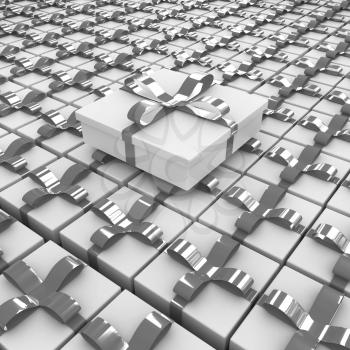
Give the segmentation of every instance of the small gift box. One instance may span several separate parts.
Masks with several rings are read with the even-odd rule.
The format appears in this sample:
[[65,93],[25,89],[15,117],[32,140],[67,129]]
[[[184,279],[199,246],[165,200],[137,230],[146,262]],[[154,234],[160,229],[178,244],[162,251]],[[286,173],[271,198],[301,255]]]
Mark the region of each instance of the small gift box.
[[27,349],[38,349],[53,350],[59,348],[71,338],[84,323],[94,316],[120,292],[119,287],[54,243],[48,242],[27,257],[11,265],[0,277],[0,347],[8,350]]
[[112,280],[125,288],[133,291],[134,277],[184,230],[190,224],[190,220],[144,196],[139,194],[128,188],[123,187],[110,197],[98,201],[89,212],[85,214],[60,232],[60,237],[63,247],[85,261]]
[[244,349],[249,350],[274,350],[301,349],[305,350],[320,349],[324,350],[349,348],[350,338],[349,340],[350,328],[349,316],[350,310],[350,299],[338,291],[320,283],[285,266],[269,287],[259,302],[248,315],[231,339],[229,349],[234,350]]
[[140,297],[165,314],[169,315],[184,327],[217,349],[223,350],[227,348],[227,344],[233,331],[239,324],[242,318],[249,309],[258,292],[266,286],[278,267],[277,263],[239,244],[228,236],[224,236],[196,222],[188,229],[163,253],[157,258],[135,278],[135,293]]
[[145,349],[160,350],[177,350],[182,349],[205,350],[213,350],[213,348],[156,310],[134,295],[127,291],[124,291],[81,330],[81,332],[65,345],[61,350],[100,350],[107,349],[108,344],[110,349],[129,349],[141,350]]
[[146,73],[138,79],[130,78],[125,80],[124,87],[118,91],[77,111],[77,119],[82,122],[83,136],[86,143],[185,190],[190,189],[219,165],[237,149],[258,132],[261,122],[262,113],[266,106],[266,99],[231,88],[213,85],[213,75],[193,74],[189,75],[164,69]]
[[13,262],[29,254],[43,244],[43,239],[37,234],[21,223],[15,220],[3,211],[0,210],[0,273]]
[[0,197],[1,206],[8,212],[23,222],[47,239],[58,241],[58,231],[81,215],[93,205],[93,203],[116,190],[118,186],[109,180],[96,174],[80,164],[75,163],[65,158],[60,159],[46,166],[37,169],[24,179],[7,188],[1,192]]
[[293,268],[323,283],[331,285],[339,289],[343,288],[347,296],[350,296],[350,284],[346,282],[344,287],[343,269],[341,267],[350,256],[350,218],[346,216],[329,209],[325,209],[304,238],[290,257],[287,264]]
[[327,207],[328,207],[333,210],[341,213],[345,215],[350,216],[350,208],[344,203],[349,203],[350,197],[350,176],[348,176],[342,184],[333,195],[329,201],[328,200]]

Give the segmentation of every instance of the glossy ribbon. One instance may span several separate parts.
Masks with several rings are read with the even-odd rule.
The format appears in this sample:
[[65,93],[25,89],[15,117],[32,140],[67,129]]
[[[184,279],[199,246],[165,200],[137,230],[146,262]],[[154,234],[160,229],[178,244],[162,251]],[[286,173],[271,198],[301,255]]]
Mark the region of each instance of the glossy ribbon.
[[153,350],[161,339],[164,337],[170,328],[172,323],[168,318],[161,314],[154,311],[147,315],[147,316],[140,324],[134,333],[129,343],[128,343],[120,336],[115,328],[103,319],[99,317],[88,323],[83,329],[81,333],[85,340],[96,350]]
[[30,141],[23,138],[18,138],[11,142],[5,151],[0,151],[0,165],[4,166],[12,171],[17,173],[23,175],[27,172],[26,167],[28,162],[20,155],[30,150],[33,146],[33,142]]
[[65,293],[59,290],[63,287],[77,276],[85,266],[79,260],[71,256],[67,256],[56,263],[50,271],[44,281],[40,279],[34,270],[23,261],[19,261],[10,266],[4,273],[5,277],[24,294],[21,296],[10,299],[0,305],[0,330],[4,332],[10,328],[12,323],[21,321],[27,313],[41,307],[46,309],[55,317],[59,320],[75,329],[77,326],[81,325],[80,306],[74,299]]
[[93,267],[97,267],[97,258],[100,253],[113,245],[126,234],[133,235],[138,239],[147,244],[159,250],[160,250],[167,244],[162,238],[163,232],[158,226],[152,223],[144,221],[155,209],[156,203],[146,197],[141,197],[134,203],[126,215],[114,202],[107,199],[100,199],[93,208],[93,212],[101,218],[110,224],[102,227],[93,233],[90,239],[93,245],[88,251],[89,260]]
[[318,295],[309,313],[290,295],[280,290],[274,289],[268,296],[264,296],[262,300],[262,305],[273,314],[289,324],[298,331],[292,338],[284,350],[311,350],[316,349],[319,344],[324,344],[339,349],[350,350],[350,329],[330,325],[341,304],[343,297],[339,292],[331,288],[324,286]]
[[225,194],[225,199],[229,202],[246,210],[241,215],[235,222],[236,227],[247,234],[252,233],[262,220],[268,220],[279,226],[298,232],[300,232],[305,228],[301,225],[302,215],[294,210],[286,208],[275,208],[275,207],[285,194],[285,189],[271,184],[265,191],[259,202],[247,191],[241,187],[235,186]]
[[223,266],[239,248],[239,243],[226,236],[222,236],[216,242],[212,249],[206,258],[202,256],[198,249],[191,243],[183,239],[177,239],[167,250],[168,255],[193,270],[180,278],[173,288],[175,296],[171,303],[170,308],[171,316],[178,320],[181,320],[182,311],[186,304],[195,298],[205,286],[207,283],[218,282],[230,291],[240,296],[250,300],[256,295],[256,291],[252,287],[254,281],[251,276],[241,270],[233,268],[227,268]]
[[337,183],[340,180],[336,177],[337,169],[333,166],[326,163],[311,163],[317,158],[321,151],[320,148],[313,146],[306,146],[301,153],[298,160],[286,149],[279,146],[275,146],[266,153],[266,157],[282,165],[286,166],[280,175],[282,182],[279,184],[284,187],[288,186],[296,182],[299,177],[304,173],[312,176],[324,181]]

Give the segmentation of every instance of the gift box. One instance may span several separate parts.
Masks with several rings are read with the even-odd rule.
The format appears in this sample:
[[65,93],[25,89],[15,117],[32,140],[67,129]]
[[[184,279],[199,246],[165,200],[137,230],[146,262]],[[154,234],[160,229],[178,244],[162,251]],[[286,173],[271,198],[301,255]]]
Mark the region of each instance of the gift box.
[[93,203],[116,190],[118,187],[115,183],[94,173],[86,168],[65,158],[60,159],[42,168],[37,169],[35,173],[2,191],[0,195],[0,201],[2,208],[18,219],[22,221],[45,238],[58,241],[58,231],[73,221],[91,207]]
[[[350,300],[347,296],[343,298],[342,293],[321,284],[285,266],[269,287],[260,301],[253,309],[230,340],[230,350],[256,350],[276,350],[287,349],[288,344],[290,349],[295,349],[302,345],[304,349],[318,349],[327,350],[337,348],[345,348],[349,341],[348,335],[350,324],[349,320]],[[305,329],[300,331],[295,323],[300,327]],[[296,316],[292,322],[291,315]],[[341,340],[344,347],[339,345]],[[338,347],[334,345],[337,341]],[[342,328],[332,328],[337,326]],[[310,323],[306,325],[305,321]]]
[[137,349],[142,348],[142,343],[146,346],[153,343],[152,350],[174,350],[183,349],[206,350],[212,350],[213,348],[165,316],[154,309],[136,296],[127,291],[124,291],[104,309],[98,315],[95,319],[91,321],[83,328],[81,332],[65,345],[61,350],[89,350],[96,349],[96,345],[101,347],[105,343],[111,344],[116,350],[121,342],[125,346],[138,345]]
[[[200,224],[196,223],[189,228],[163,253],[157,258],[135,278],[135,293],[140,297],[165,314],[169,315],[184,327],[217,349],[226,349],[230,337],[233,331],[239,324],[251,305],[257,292],[264,288],[277,269],[278,264],[243,246],[239,246],[237,242],[226,236],[222,236],[218,233]],[[207,276],[201,269],[201,265],[204,271],[208,271]],[[172,255],[168,252],[173,247]],[[233,285],[240,286],[237,290]],[[206,263],[201,259],[207,259]],[[180,305],[184,306],[179,309]]]
[[[349,163],[343,160],[321,152],[313,162],[306,162],[305,166],[309,165],[318,164],[322,165],[327,164],[331,166],[330,171],[330,175],[327,179],[327,175],[324,171],[324,179],[311,171],[305,171],[301,173],[299,178],[292,184],[288,187],[288,191],[294,195],[302,197],[319,205],[323,205],[329,198],[337,186],[337,181],[345,176],[349,169]],[[293,158],[292,163],[295,163],[294,159],[299,159],[305,147],[289,141],[282,140],[269,150],[269,152],[248,170],[248,175],[268,183],[278,185],[282,180],[281,175],[284,169],[293,167],[287,165],[284,159],[279,162],[277,158],[283,150],[288,150],[280,158],[291,154]],[[275,154],[277,159],[271,159]],[[325,169],[320,168],[321,172]],[[298,161],[296,167],[299,166]]]
[[[266,100],[255,95],[251,95],[235,89],[216,85],[211,86],[212,76],[193,75],[189,76],[182,73],[162,69],[143,76],[144,79],[152,79],[173,97],[186,79],[187,96],[180,97],[188,101],[190,95],[193,101],[183,105],[186,111],[191,103],[196,104],[195,100],[211,96],[209,106],[206,102],[194,112],[207,115],[210,120],[180,110],[176,106],[174,111],[165,110],[163,106],[151,100],[144,100],[141,104],[146,103],[140,108],[135,104],[141,101],[142,97],[128,91],[121,90],[83,108],[77,111],[77,119],[82,122],[84,140],[88,145],[101,150],[185,190],[190,189],[220,164],[237,149],[258,132],[261,122],[262,111],[266,108]],[[217,117],[208,116],[208,107]],[[133,123],[127,116],[138,119]],[[153,106],[149,108],[144,108],[149,102]],[[199,90],[204,92],[197,98]],[[224,109],[219,111],[214,105]],[[142,112],[146,112],[148,121],[144,119],[146,115]],[[127,84],[132,81],[127,80]]]
[[0,276],[0,303],[1,325],[0,346],[5,349],[14,350],[23,348],[53,350],[59,348],[73,336],[89,319],[93,317],[121,291],[119,287],[54,243],[49,241],[47,243],[22,260],[15,263]]
[[[303,199],[287,193],[283,194],[283,190],[275,187],[273,188],[265,183],[256,180],[248,176],[244,176],[237,182],[199,217],[200,222],[222,233],[239,240],[252,249],[276,261],[282,262],[289,254],[300,239],[302,234],[305,230],[314,220],[321,211],[321,207]],[[266,206],[268,210],[274,209],[278,210],[282,208],[291,211],[283,213],[286,217],[299,218],[300,221],[295,221],[293,226],[287,226],[293,222],[288,223],[271,218],[271,220],[262,218],[251,227],[246,227],[238,222],[242,216],[247,216],[250,212],[240,199],[249,199],[254,206],[258,206],[256,202]],[[263,199],[269,198],[273,201],[275,196],[281,195],[280,199],[272,209],[270,204],[267,206]],[[296,215],[289,215],[292,213]]]
[[[60,232],[60,239],[64,248],[70,251],[75,255],[85,261],[119,285],[132,291],[134,283],[134,277],[177,237],[192,221],[175,212],[159,204],[158,205],[151,200],[128,188],[123,187],[111,196],[97,203],[90,211],[79,218]],[[110,230],[112,237],[119,234],[120,238],[103,245],[98,244],[97,237],[102,237],[103,230]],[[140,221],[135,219],[134,215],[136,207],[144,207],[152,206],[151,211]],[[134,232],[130,230],[122,231],[126,224],[124,214],[132,222],[142,225],[134,228]],[[145,238],[146,231],[153,232],[154,240]],[[107,218],[108,212],[116,220],[114,226]]]
[[53,154],[35,145],[27,139],[21,138],[14,134],[10,133],[0,138],[0,190],[4,189],[9,186],[22,179],[22,176],[28,175],[28,172],[32,171],[44,165],[54,161],[57,157]]
[[[291,267],[312,278],[324,284],[329,284],[338,289],[343,279],[339,276],[339,272],[337,268],[337,264],[348,255],[350,234],[350,218],[329,209],[325,209],[293,253],[288,260],[287,264]],[[350,286],[348,283],[344,289],[347,296],[350,296]]]
[[38,248],[44,241],[40,236],[21,223],[15,220],[3,211],[0,209],[0,273],[11,264],[17,260],[22,258]]

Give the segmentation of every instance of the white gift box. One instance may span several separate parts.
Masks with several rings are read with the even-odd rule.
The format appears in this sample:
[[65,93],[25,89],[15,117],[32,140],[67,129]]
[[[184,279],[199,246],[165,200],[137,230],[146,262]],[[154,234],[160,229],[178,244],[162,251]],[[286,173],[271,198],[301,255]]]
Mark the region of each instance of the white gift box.
[[[103,250],[97,257],[97,269],[109,278],[121,286],[133,291],[133,279],[145,266],[157,256],[160,252],[157,248],[142,241],[139,237],[129,233],[124,235],[112,245]],[[95,231],[111,224],[100,217],[91,210],[79,218],[60,232],[60,237],[63,247],[70,251],[78,257],[85,261],[89,261],[88,251],[93,246],[93,242],[90,240]],[[143,221],[152,223],[156,225],[162,230],[163,234],[161,238],[169,245],[192,221],[175,212],[159,204],[150,215],[146,217]],[[123,187],[111,196],[107,198],[114,202],[121,209],[123,213],[127,214],[132,206],[132,205],[143,196],[128,188]]]
[[342,186],[339,187],[335,193],[328,202],[326,206],[333,210],[341,213],[345,215],[350,216],[350,209],[347,203],[349,203],[350,197],[350,176],[348,176],[344,182]]
[[[255,227],[251,233],[243,234],[238,229],[236,225],[237,220],[247,209],[229,202],[226,198],[219,198],[216,202],[207,209],[199,218],[200,222],[224,234],[243,240],[245,245],[274,260],[281,262],[286,258],[293,248],[301,238],[301,233],[278,225],[268,220],[263,220]],[[302,216],[302,220],[300,224],[306,227],[312,222],[321,211],[321,207],[296,196],[286,193],[275,208],[282,208],[294,210]],[[244,176],[234,185],[249,192],[255,200],[259,202],[262,196],[269,186],[267,184],[256,180],[248,176]]]
[[[74,203],[58,195],[51,198],[45,203],[36,207],[31,209],[26,215],[28,226],[47,239],[58,241],[58,231],[84,213],[84,208],[79,205],[79,203]],[[41,188],[39,184],[27,176],[26,178],[18,182],[4,190],[0,193],[0,202],[2,207],[9,213],[21,221],[21,210],[26,204],[23,200],[23,196],[29,191],[35,188]],[[77,185],[82,186],[88,193],[86,200],[92,203],[116,190],[118,187],[115,183],[90,171],[82,180],[77,182]],[[66,170],[76,163],[64,158],[60,159],[46,166],[59,180]]]
[[[175,110],[154,123],[133,134],[131,140],[135,155],[133,159],[137,167],[157,177],[186,190],[191,188],[226,159],[227,143],[231,134],[230,128],[205,119]],[[83,134],[84,139],[87,144],[125,161],[127,156],[122,132],[133,123],[127,117],[129,109],[144,98],[119,89],[119,91],[101,99],[77,111],[77,119],[82,122]],[[266,99],[231,88],[215,85],[202,95],[219,97],[230,106],[230,112],[223,116],[236,122],[238,127],[238,132],[234,135],[233,152],[258,132],[261,122],[262,112],[266,106]],[[173,96],[180,87],[187,75],[177,72],[162,69],[150,75]]]
[[[53,154],[33,144],[33,146],[24,152],[18,155],[24,159],[27,163],[21,174],[21,168],[18,173],[14,170],[7,168],[4,164],[0,165],[0,190],[4,189],[18,181],[25,175],[30,171],[32,171],[44,165],[54,161],[57,157]],[[0,151],[5,152],[6,156],[6,151],[11,144],[19,138],[16,134],[11,133],[0,138]]]
[[[19,318],[19,322],[0,335],[0,346],[5,349],[11,350],[24,349],[38,349],[53,350],[60,347],[73,336],[75,331],[67,325],[56,318],[42,307],[34,309],[27,317]],[[84,322],[95,316],[108,303],[120,292],[120,288],[115,284],[88,266],[84,266],[81,272],[74,277],[66,285],[58,290],[73,298],[79,305],[81,309],[79,313],[82,318],[76,325],[79,328],[83,326]],[[51,241],[50,241],[22,260],[33,269],[37,276],[43,280],[47,277],[50,271],[59,260],[72,255]],[[0,278],[0,305],[12,298],[22,296],[23,292],[2,275]]]
[[[124,291],[97,315],[110,325],[115,329],[125,342],[129,343],[138,327],[141,323],[150,313],[155,312],[160,313],[134,295],[127,291]],[[155,350],[177,350],[182,349],[205,350],[213,350],[213,348],[174,322],[172,322],[170,327],[162,336],[152,349]],[[96,349],[86,341],[81,334],[78,334],[61,349],[64,350],[92,350]],[[148,334],[144,334],[146,339]]]
[[9,265],[15,261],[22,258],[30,253],[36,249],[43,244],[43,240],[40,236],[30,229],[21,223],[16,221],[4,212],[0,210],[0,220],[2,219],[7,220],[3,222],[4,227],[0,226],[0,272]]
[[[292,337],[297,331],[294,327],[290,325],[282,319],[273,315],[260,305],[256,305],[230,340],[230,350],[278,350],[285,349]],[[308,313],[322,287],[322,285],[308,277],[297,272],[287,267],[284,267],[269,287],[265,293],[268,296],[273,289],[278,289],[290,294]],[[336,314],[331,323],[333,326],[350,327],[349,317],[350,309],[350,299],[346,296],[342,301]],[[317,350],[328,350],[331,349],[323,344],[317,345]],[[328,305],[321,305],[326,307]]]
[[[225,349],[232,331],[238,326],[242,318],[249,309],[251,302],[217,283],[209,282],[182,310],[181,325],[214,347],[221,350]],[[170,311],[170,304],[175,295],[173,289],[181,277],[192,270],[166,253],[163,253],[157,258],[135,278],[135,293],[140,297],[162,312],[169,315]],[[239,269],[250,275],[254,280],[252,288],[258,291],[264,288],[277,269],[279,264],[241,245],[224,266]],[[207,256],[221,235],[214,231],[196,222],[179,237],[195,245],[203,256]]]
[[[312,231],[309,232],[300,243],[288,260],[287,264],[293,268],[301,272],[322,283],[327,284],[331,283],[334,277],[333,269],[343,253],[317,241],[312,235]],[[350,239],[350,218],[326,208],[313,225],[312,227],[315,231],[320,224],[330,225],[339,230],[343,233],[346,239]],[[350,297],[350,283],[345,288],[345,293]]]

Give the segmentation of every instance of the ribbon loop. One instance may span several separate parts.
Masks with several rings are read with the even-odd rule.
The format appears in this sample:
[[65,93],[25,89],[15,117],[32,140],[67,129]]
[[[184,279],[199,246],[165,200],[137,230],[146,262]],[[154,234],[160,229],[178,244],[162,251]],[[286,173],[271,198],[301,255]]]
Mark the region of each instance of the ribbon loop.
[[47,167],[41,167],[32,173],[31,172],[31,177],[43,187],[39,188],[35,188],[25,193],[22,199],[25,203],[34,208],[40,206],[52,197],[59,195],[76,204],[78,204],[88,197],[88,192],[83,188],[75,183],[80,181],[87,176],[89,172],[87,168],[79,164],[74,164],[66,170],[60,181]]
[[318,225],[316,229],[312,229],[310,232],[313,238],[326,246],[331,248],[339,252],[350,256],[350,241],[347,236],[334,226],[327,224],[322,223]]
[[189,272],[182,276],[174,286],[173,290],[176,295],[172,303],[186,304],[195,298],[205,286],[208,282],[218,282],[222,284],[230,290],[237,294],[250,300],[256,294],[252,287],[254,280],[247,274],[239,269],[231,268],[226,268],[223,266],[227,261],[239,248],[239,244],[228,237],[222,236],[214,245],[207,258],[203,257],[197,248],[191,243],[183,239],[177,239],[167,250],[168,255],[180,262],[190,267],[193,271]]
[[30,150],[33,146],[33,142],[30,141],[23,138],[18,138],[12,142],[3,153],[0,149],[0,165],[4,165],[9,167],[13,171],[18,172],[26,167],[27,161],[20,155]]
[[52,268],[44,281],[40,279],[32,268],[27,265],[24,261],[19,261],[14,264],[4,272],[5,277],[13,284],[25,294],[22,296],[8,300],[0,306],[0,326],[3,331],[7,331],[10,324],[17,320],[22,320],[25,313],[42,306],[65,324],[79,313],[80,307],[74,299],[59,290],[72,280],[83,269],[84,265],[78,259],[68,256],[58,261]]

